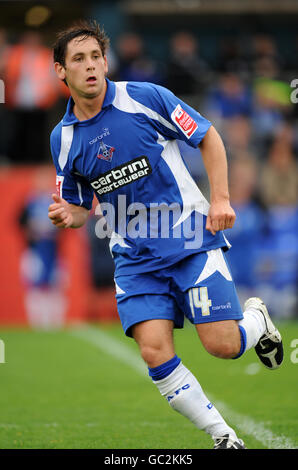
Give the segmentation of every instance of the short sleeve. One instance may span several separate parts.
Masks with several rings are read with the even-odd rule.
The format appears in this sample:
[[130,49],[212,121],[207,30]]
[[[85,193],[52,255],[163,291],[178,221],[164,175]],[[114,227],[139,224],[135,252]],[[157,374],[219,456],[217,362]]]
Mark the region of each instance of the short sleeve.
[[[212,124],[212,123],[189,105],[180,99],[165,87],[153,84],[145,83],[141,88],[132,84],[128,84],[127,91],[133,98],[161,116],[162,120],[154,120],[161,134],[168,138],[174,138],[185,141],[188,144],[196,148],[202,140]],[[163,125],[166,121],[167,125]]]
[[62,167],[58,157],[61,156],[61,135],[62,125],[58,125],[53,131],[50,138],[50,144],[51,152],[56,171],[56,186],[58,194],[69,203],[72,204],[84,207],[89,210],[92,208],[92,203],[94,194],[92,189],[88,183],[83,178],[78,175],[74,175],[69,169],[67,163]]

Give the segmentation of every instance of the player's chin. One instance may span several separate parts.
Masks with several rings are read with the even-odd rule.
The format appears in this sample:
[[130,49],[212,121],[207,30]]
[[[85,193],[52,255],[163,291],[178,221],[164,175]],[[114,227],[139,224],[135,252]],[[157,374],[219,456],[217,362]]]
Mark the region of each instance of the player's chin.
[[85,87],[82,94],[83,94],[85,98],[87,98],[91,99],[96,97],[100,94],[100,90],[98,86],[94,85],[95,86],[89,86]]

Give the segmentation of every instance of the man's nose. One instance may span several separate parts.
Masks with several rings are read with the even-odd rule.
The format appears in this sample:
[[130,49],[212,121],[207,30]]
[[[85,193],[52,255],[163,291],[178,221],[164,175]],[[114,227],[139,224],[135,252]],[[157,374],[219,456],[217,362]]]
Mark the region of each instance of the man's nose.
[[93,69],[93,71],[95,67],[94,64],[93,60],[90,58],[88,59],[87,60],[87,65],[86,63],[87,67],[87,70]]

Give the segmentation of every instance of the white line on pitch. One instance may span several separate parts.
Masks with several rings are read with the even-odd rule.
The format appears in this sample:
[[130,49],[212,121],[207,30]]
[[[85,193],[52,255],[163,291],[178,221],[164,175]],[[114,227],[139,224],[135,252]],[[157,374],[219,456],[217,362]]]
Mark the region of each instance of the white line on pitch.
[[216,407],[223,415],[229,416],[229,420],[235,424],[239,430],[254,437],[257,440],[270,449],[298,449],[297,445],[289,438],[284,436],[279,436],[275,435],[272,431],[264,427],[263,423],[258,423],[249,417],[241,414],[232,410],[229,406],[224,403],[213,398],[208,394],[209,397],[216,406]]
[[[146,366],[142,359],[128,346],[125,345],[123,341],[117,339],[97,327],[87,326],[68,330],[70,334],[84,340],[98,348],[109,355],[131,367],[144,377],[149,377]],[[291,439],[284,436],[278,436],[274,434],[261,423],[257,423],[251,418],[234,411],[228,405],[213,398],[207,393],[209,397],[216,405],[219,411],[228,416],[233,423],[243,432],[252,436],[266,447],[270,449],[297,449],[297,446]]]
[[145,363],[138,355],[127,346],[123,342],[116,339],[102,330],[96,327],[89,326],[85,326],[81,328],[75,328],[68,331],[73,335],[79,338],[84,339],[95,346],[116,359],[130,366],[134,369],[139,373],[147,377],[148,375]]

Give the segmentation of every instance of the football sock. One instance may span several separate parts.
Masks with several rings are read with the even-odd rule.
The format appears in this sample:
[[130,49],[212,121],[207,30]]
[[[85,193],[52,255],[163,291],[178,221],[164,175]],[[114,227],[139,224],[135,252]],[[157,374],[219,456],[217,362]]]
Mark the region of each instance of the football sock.
[[153,381],[158,381],[166,377],[171,374],[172,371],[178,366],[181,361],[181,359],[175,355],[172,359],[154,368],[150,368],[148,367],[150,377],[151,377]]
[[245,335],[246,338],[245,345],[241,344],[241,349],[242,349],[237,357],[239,357],[246,351],[256,346],[261,336],[265,333],[266,329],[265,321],[263,317],[257,309],[250,308],[243,313],[243,319],[237,322],[240,330],[240,335]]
[[160,391],[161,395],[165,397],[172,408],[187,418],[198,428],[213,436],[222,436],[226,434],[230,434],[237,438],[234,430],[228,426],[220,414],[204,393],[198,381],[193,375],[182,363],[180,359],[175,356],[171,360],[155,368],[149,368],[149,374]]

